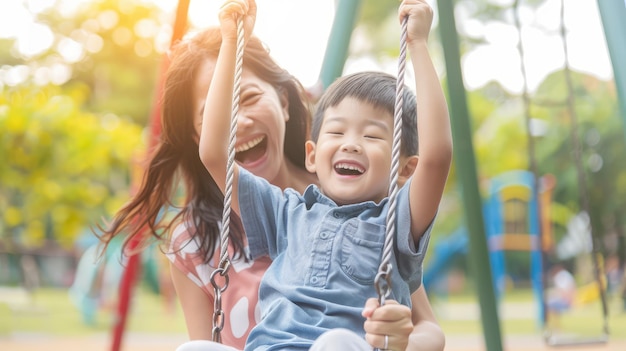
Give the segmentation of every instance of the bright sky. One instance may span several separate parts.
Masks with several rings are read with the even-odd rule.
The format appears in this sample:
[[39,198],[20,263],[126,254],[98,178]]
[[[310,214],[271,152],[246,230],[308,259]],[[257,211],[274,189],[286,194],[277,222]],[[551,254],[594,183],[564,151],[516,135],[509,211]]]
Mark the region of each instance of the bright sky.
[[[255,33],[267,43],[274,58],[284,67],[300,79],[305,86],[313,85],[317,81],[334,15],[335,0],[257,0],[258,12]],[[493,80],[499,81],[505,88],[514,93],[520,93],[522,86],[519,56],[517,50],[517,33],[514,27],[495,22],[483,22],[463,16],[463,8],[457,10],[457,28],[461,31],[475,35],[484,34],[488,42],[465,55],[462,62],[465,82],[468,89],[476,89]],[[604,80],[612,79],[612,70],[601,21],[595,0],[565,0],[565,15],[568,32],[568,45],[570,65],[573,69],[590,73]],[[561,0],[547,0],[545,4],[535,12],[528,10],[522,11],[523,35],[523,46],[526,57],[528,85],[532,92],[545,76],[563,65],[563,48],[558,32],[560,6]],[[79,0],[37,0],[7,1],[0,1],[0,37],[18,37],[18,47],[21,52],[32,55],[52,45],[52,34],[46,26],[34,22],[27,8],[33,11],[50,6],[56,3],[77,4]],[[217,11],[223,0],[192,0],[189,13],[191,22],[200,27],[217,24]],[[364,69],[380,69],[389,71],[391,67],[381,67],[372,61],[365,58],[358,60],[348,60],[345,72]],[[173,14],[177,0],[150,0]],[[514,0],[490,0],[497,3],[510,6]],[[65,43],[69,53],[73,43]],[[431,5],[436,5],[436,1],[430,0]]]
[[[257,19],[254,31],[257,36],[267,43],[271,53],[278,63],[300,79],[305,86],[313,85],[317,79],[326,48],[326,41],[330,33],[335,9],[334,0],[257,0]],[[190,0],[189,19],[195,26],[200,28],[210,25],[219,25],[217,12],[224,0]],[[148,0],[170,11],[174,12],[178,0]]]
[[[521,91],[522,83],[519,54],[517,48],[518,34],[514,26],[505,26],[500,23],[482,23],[477,20],[469,19],[457,24],[458,29],[471,33],[486,33],[487,44],[478,47],[463,58],[464,79],[469,89],[481,86],[491,80],[498,80],[506,89],[517,93]],[[614,79],[612,69],[597,3],[593,0],[565,0],[565,23],[567,30],[568,59],[572,69],[592,74],[604,80]],[[559,33],[561,0],[549,0],[535,12],[529,10],[521,11],[520,17],[523,27],[522,38],[529,89],[534,90],[547,74],[562,67],[564,62],[563,44]],[[508,6],[514,0],[491,0]]]

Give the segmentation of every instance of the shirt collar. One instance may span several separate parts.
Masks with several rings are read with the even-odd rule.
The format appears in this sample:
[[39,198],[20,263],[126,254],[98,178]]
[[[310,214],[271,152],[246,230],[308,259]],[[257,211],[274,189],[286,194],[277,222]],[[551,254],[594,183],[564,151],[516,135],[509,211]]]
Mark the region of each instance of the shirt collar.
[[318,203],[326,205],[332,207],[338,207],[347,212],[360,211],[364,209],[377,207],[381,208],[385,206],[389,198],[384,198],[381,202],[377,204],[373,201],[369,201],[360,203],[346,205],[342,206],[338,206],[334,201],[322,193],[318,186],[314,184],[310,184],[305,190],[303,194],[304,201],[308,209],[314,204]]

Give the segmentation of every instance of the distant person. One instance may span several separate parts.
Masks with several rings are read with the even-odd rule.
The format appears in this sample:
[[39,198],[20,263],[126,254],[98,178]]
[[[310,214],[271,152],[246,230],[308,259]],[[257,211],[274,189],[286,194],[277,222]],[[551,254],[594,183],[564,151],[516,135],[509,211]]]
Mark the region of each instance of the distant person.
[[556,264],[549,270],[550,284],[547,293],[547,310],[553,314],[559,315],[571,308],[575,299],[577,286],[574,276],[561,264]]
[[626,234],[622,232],[622,234],[618,236],[618,246],[617,250],[618,262],[619,270],[622,278],[620,288],[622,304],[622,309],[626,314]]

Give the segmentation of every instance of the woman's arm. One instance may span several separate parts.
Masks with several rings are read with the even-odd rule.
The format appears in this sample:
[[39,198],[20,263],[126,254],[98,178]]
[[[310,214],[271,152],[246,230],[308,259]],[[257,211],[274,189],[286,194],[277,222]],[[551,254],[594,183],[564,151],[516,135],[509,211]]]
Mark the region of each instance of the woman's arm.
[[407,351],[443,351],[445,346],[445,337],[444,333],[436,319],[427,295],[423,285],[422,285],[411,295],[412,307],[412,319],[414,326],[413,330],[409,337]]
[[[237,22],[240,17],[243,21],[245,41],[249,38],[252,33],[256,16],[256,4],[254,0],[228,0],[222,5],[219,15],[222,40],[214,71],[205,102],[199,144],[199,156],[203,164],[224,193],[226,185],[226,170],[228,158],[228,150],[233,102],[238,38],[237,37]],[[237,190],[238,186],[238,167],[235,162],[232,189],[232,207],[235,212],[239,213]]]
[[208,295],[198,286],[193,282],[175,265],[171,265],[171,275],[174,286],[183,311],[188,333],[190,340],[212,340],[212,329],[213,303]]

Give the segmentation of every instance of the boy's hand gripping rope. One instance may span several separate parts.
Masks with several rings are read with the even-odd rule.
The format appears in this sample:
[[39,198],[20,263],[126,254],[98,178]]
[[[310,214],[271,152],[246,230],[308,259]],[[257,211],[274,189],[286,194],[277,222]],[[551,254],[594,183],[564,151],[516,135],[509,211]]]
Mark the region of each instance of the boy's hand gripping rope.
[[[213,272],[209,278],[214,289],[214,307],[212,337],[213,341],[221,343],[221,332],[224,326],[224,312],[222,309],[221,296],[228,286],[229,280],[228,272],[230,267],[230,260],[228,255],[230,218],[231,206],[232,189],[234,174],[235,149],[237,126],[237,117],[239,108],[241,76],[243,65],[244,39],[243,19],[240,17],[237,21],[237,42],[235,76],[233,94],[232,110],[226,176],[226,182],[224,194],[224,202],[221,226],[220,261],[218,266]],[[217,273],[223,277],[223,285],[221,285],[215,280]]]
[[400,44],[400,54],[398,62],[398,74],[396,88],[396,96],[394,118],[394,125],[392,149],[391,174],[391,179],[389,191],[389,207],[386,220],[386,233],[382,257],[378,272],[375,278],[374,284],[378,294],[380,306],[384,305],[386,297],[390,296],[391,290],[391,276],[392,266],[390,262],[391,254],[393,247],[395,229],[396,213],[396,201],[398,189],[397,185],[401,142],[403,103],[404,80],[406,61],[406,44],[408,17],[405,17],[402,22]]

